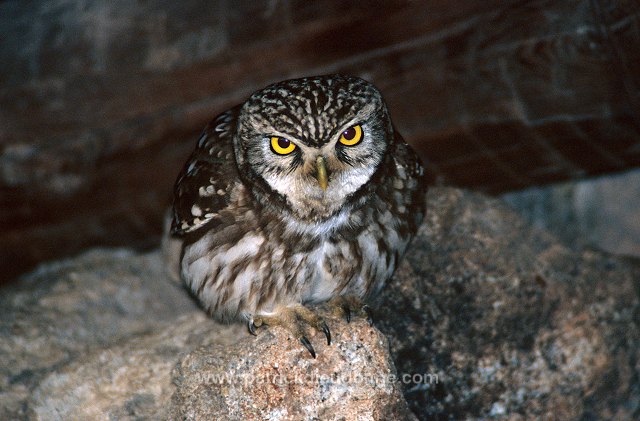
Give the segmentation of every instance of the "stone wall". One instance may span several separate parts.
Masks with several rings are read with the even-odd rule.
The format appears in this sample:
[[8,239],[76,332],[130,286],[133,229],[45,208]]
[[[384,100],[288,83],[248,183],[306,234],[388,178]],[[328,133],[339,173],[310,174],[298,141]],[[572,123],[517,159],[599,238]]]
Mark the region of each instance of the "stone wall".
[[304,75],[344,71],[376,82],[385,95],[397,126],[427,161],[434,180],[495,193],[536,184],[623,169],[640,163],[638,140],[638,67],[640,63],[637,1],[469,1],[452,4],[444,0],[339,2],[335,1],[149,1],[54,0],[0,2],[0,278],[9,279],[40,261],[79,252],[90,245],[124,245],[146,248],[158,243],[162,214],[169,202],[172,182],[207,120],[269,82]]

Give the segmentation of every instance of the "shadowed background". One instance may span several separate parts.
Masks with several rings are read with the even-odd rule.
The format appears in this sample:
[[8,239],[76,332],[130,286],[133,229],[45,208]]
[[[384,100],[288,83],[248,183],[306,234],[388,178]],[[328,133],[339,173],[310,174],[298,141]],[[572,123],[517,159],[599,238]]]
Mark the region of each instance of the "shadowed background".
[[[0,1],[0,279],[9,280],[43,260],[72,255],[92,245],[148,247],[159,245],[163,211],[169,206],[173,181],[207,121],[268,83],[299,76],[338,72],[358,75],[375,83],[384,94],[397,127],[428,164],[433,181],[499,194],[530,188],[520,193],[509,193],[507,199],[540,226],[565,227],[568,232],[558,234],[580,246],[602,242],[584,236],[597,225],[605,205],[617,198],[628,210],[618,218],[629,222],[633,236],[625,252],[639,252],[640,218],[629,207],[640,195],[637,173],[611,184],[577,184],[571,180],[632,169],[640,163],[640,6],[638,1],[440,1],[191,1]],[[533,187],[567,180],[572,182],[543,189]],[[609,241],[614,252],[620,241]]]

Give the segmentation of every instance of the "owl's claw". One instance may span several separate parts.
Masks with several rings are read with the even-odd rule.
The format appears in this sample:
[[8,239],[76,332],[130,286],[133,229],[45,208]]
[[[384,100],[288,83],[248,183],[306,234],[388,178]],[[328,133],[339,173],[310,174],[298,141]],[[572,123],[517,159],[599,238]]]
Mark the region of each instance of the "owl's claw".
[[316,358],[316,352],[311,343],[307,337],[305,325],[309,325],[318,331],[322,331],[327,339],[327,345],[331,345],[331,333],[329,327],[323,319],[307,308],[301,305],[297,305],[289,307],[282,308],[272,315],[258,315],[248,320],[248,330],[253,335],[257,335],[256,328],[263,326],[271,326],[278,325],[284,328],[294,335],[309,352],[313,358]]
[[344,314],[347,323],[350,323],[351,319],[351,311],[349,307],[346,303],[341,303],[340,307]]
[[325,335],[327,340],[327,345],[331,345],[331,333],[327,324],[323,321],[321,327],[321,328]]
[[312,345],[306,336],[303,336],[299,339],[300,341],[310,353],[311,355],[314,359],[316,358],[316,354],[314,349]]
[[366,316],[366,321],[368,322],[369,326],[373,326],[374,321],[373,316],[373,312],[371,308],[368,305],[364,304],[361,309],[365,312]]
[[352,296],[339,296],[329,301],[328,306],[334,314],[344,317],[349,324],[352,319],[352,315],[355,313],[363,316],[371,327],[373,324],[373,313],[371,308],[359,299]]

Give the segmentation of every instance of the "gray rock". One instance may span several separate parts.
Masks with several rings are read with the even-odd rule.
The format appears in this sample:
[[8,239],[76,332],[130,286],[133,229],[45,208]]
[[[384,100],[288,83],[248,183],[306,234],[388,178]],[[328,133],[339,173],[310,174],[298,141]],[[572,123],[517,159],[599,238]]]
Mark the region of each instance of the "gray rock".
[[70,364],[52,372],[41,381],[32,394],[28,406],[30,416],[39,419],[142,419],[166,419],[168,406],[175,389],[172,379],[172,370],[183,354],[199,346],[210,347],[213,342],[221,343],[220,338],[226,338],[222,342],[228,346],[233,342],[235,326],[221,326],[210,321],[203,312],[197,311],[183,316],[169,324],[158,326],[154,333],[136,336],[110,346],[96,349],[80,357]]
[[413,419],[409,406],[418,419],[591,419],[637,419],[640,415],[640,266],[637,261],[590,251],[577,253],[562,246],[548,233],[531,229],[501,202],[458,190],[438,188],[429,192],[430,214],[408,256],[377,304],[375,328],[358,319],[349,323],[328,317],[335,341],[328,347],[320,334],[311,339],[319,355],[314,361],[299,343],[279,328],[260,330],[257,338],[249,336],[243,326],[222,326],[209,319],[162,267],[170,258],[159,251],[144,254],[120,250],[94,250],[70,260],[43,265],[0,295],[0,419],[167,419],[184,418],[275,419]]
[[410,254],[386,292],[380,305],[377,325],[389,338],[398,374],[429,373],[438,376],[438,384],[405,384],[405,396],[419,419],[477,418],[514,419],[638,419],[640,415],[640,267],[638,260],[617,257],[592,251],[577,253],[566,248],[546,232],[531,229],[501,202],[458,190],[434,189],[429,196],[430,211]]
[[197,307],[182,288],[162,280],[166,278],[159,252],[141,255],[125,250],[93,250],[77,258],[46,264],[22,279],[17,285],[3,288],[0,297],[0,307],[3,313],[0,323],[0,419],[10,419],[24,415],[24,402],[41,380],[95,349],[105,349],[118,342],[154,331],[183,314],[197,312]]
[[536,187],[506,194],[502,197],[534,226],[553,232],[567,245],[576,249],[588,247],[595,248],[616,254],[622,254],[640,257],[640,219],[637,211],[640,207],[640,170],[636,169],[625,173],[591,179],[562,183],[541,187]]

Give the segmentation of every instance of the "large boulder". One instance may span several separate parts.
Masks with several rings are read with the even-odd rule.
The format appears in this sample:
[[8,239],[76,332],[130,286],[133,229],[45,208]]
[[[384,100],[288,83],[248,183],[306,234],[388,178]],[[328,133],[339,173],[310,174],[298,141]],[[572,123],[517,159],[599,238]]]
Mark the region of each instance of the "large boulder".
[[501,202],[454,189],[436,189],[429,196],[429,212],[410,253],[384,294],[376,325],[389,337],[393,356],[399,374],[430,373],[438,376],[438,383],[405,385],[405,395],[411,407],[421,419],[504,418],[515,419],[637,419],[640,415],[640,265],[638,259],[622,258],[591,250],[575,253],[545,232],[533,230]]
[[376,304],[374,327],[357,318],[350,323],[327,315],[334,341],[327,346],[321,334],[310,338],[319,354],[315,360],[296,340],[279,328],[261,329],[255,339],[240,325],[221,326],[210,319],[164,269],[170,260],[159,251],[141,254],[125,250],[94,249],[74,259],[43,265],[11,287],[5,287],[0,298],[0,419],[80,419],[105,418],[236,419],[458,419],[573,419],[596,418],[637,419],[640,414],[640,266],[637,261],[592,251],[574,253],[545,232],[532,230],[501,202],[459,190],[439,188],[429,192],[429,214],[403,264]]

